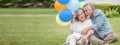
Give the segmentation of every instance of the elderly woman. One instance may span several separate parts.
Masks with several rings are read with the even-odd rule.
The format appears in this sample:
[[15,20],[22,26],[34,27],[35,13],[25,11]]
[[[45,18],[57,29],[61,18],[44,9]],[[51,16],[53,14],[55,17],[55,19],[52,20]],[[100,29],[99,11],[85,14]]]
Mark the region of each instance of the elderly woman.
[[[89,36],[93,34],[93,30],[89,30],[86,34],[82,34],[81,31],[85,29],[84,28],[91,26],[92,26],[92,24],[91,19],[88,19],[81,8],[78,9],[78,10],[74,12],[73,17],[72,23],[70,25],[70,29],[72,33],[68,36],[65,43],[63,44],[66,45],[76,45],[77,41],[79,45],[80,44],[86,44],[87,45],[88,41],[88,38],[91,37]],[[84,39],[85,39],[85,40],[84,41]],[[81,41],[78,41],[79,40]]]

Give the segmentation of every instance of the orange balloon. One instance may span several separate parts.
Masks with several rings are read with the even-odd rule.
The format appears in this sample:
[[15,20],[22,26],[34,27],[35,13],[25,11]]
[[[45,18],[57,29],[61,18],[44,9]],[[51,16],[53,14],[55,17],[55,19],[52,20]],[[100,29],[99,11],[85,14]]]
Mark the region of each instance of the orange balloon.
[[63,9],[67,8],[67,5],[65,5],[61,4],[56,1],[54,4],[54,8],[57,9],[55,10],[59,12],[60,11]]

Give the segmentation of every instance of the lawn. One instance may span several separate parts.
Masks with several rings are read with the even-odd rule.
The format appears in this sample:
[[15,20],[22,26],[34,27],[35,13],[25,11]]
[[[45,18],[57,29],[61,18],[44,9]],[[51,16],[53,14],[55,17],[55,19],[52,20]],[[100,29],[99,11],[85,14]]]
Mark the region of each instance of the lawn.
[[[69,33],[69,30],[67,26],[64,27],[62,26],[57,25],[55,21],[55,16],[0,16],[0,45],[62,45]],[[120,30],[119,27],[120,29],[120,17],[116,17],[118,18],[108,18],[109,21],[112,26],[114,32],[118,34],[119,38],[120,41]],[[116,42],[109,45],[120,45],[120,44],[119,41]]]
[[0,8],[0,14],[57,14],[58,13],[55,9],[51,8]]

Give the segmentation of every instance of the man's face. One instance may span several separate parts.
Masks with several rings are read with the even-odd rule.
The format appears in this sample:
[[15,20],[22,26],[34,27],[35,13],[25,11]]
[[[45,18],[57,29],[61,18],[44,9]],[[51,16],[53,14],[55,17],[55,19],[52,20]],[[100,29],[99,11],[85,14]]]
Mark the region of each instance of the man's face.
[[85,13],[87,16],[88,17],[92,17],[93,13],[94,10],[87,8],[89,7],[85,7],[83,8]]

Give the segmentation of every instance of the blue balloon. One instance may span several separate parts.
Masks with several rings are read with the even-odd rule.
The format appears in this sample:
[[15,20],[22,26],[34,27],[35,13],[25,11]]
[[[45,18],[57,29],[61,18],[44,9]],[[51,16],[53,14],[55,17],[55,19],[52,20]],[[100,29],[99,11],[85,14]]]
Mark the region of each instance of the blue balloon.
[[71,1],[69,0],[59,0],[57,1],[61,4],[67,4]]
[[59,16],[60,20],[64,22],[68,22],[71,21],[72,17],[72,11],[68,9],[64,9],[60,11]]
[[72,10],[73,11],[74,11],[80,8],[80,4],[79,0],[70,0],[70,2],[68,4],[68,9]]
[[79,2],[82,2],[86,0],[84,0],[79,0]]

